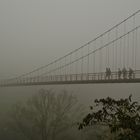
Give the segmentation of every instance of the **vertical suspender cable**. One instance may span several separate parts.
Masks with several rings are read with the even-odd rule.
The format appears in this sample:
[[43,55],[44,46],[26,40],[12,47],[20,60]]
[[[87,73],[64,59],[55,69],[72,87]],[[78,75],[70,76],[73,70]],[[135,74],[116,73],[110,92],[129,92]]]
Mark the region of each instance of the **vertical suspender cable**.
[[[134,55],[135,51],[134,52],[135,47],[135,41],[134,43],[135,37],[135,31],[133,31],[133,38],[132,43],[133,41],[132,50],[132,64],[133,70],[135,68],[134,63],[134,59],[135,55],[134,57],[135,53]],[[135,27],[135,14],[133,17],[133,30]]]
[[[118,59],[117,54],[118,56],[117,50],[118,52],[117,46],[118,48],[117,43],[117,41],[115,43],[115,69],[117,72],[118,64],[117,66],[118,60],[117,62]],[[118,26],[116,26],[116,32],[115,30],[116,34],[115,32],[116,36],[115,34],[117,40],[118,37]]]
[[[43,76],[44,72],[44,68],[42,68],[42,72],[40,76],[41,77],[41,81],[44,81],[44,77]],[[31,77],[32,77],[32,76],[31,75]]]
[[81,48],[81,80],[83,77],[83,48]]
[[[99,62],[100,60],[99,65],[99,72],[102,72],[102,49],[100,49],[99,52],[100,57]],[[101,36],[100,39],[100,45],[101,43],[100,47],[102,47],[103,43],[103,36]]]
[[66,68],[66,57],[64,58],[65,64],[64,62],[65,67],[64,65],[65,73],[65,81],[66,79],[66,74],[67,76],[66,70],[67,66]]
[[[75,63],[75,71],[77,75],[78,73],[78,61],[77,61]],[[77,54],[77,50],[75,53],[75,59],[77,60],[78,57]]]
[[70,74],[69,72],[70,76],[70,80],[71,80],[72,72],[72,52],[70,55]]
[[89,77],[89,45],[86,47],[88,47],[87,54],[88,55],[87,58],[87,73],[86,74],[87,76],[86,77],[88,81]]
[[[106,48],[106,57],[105,55],[106,59],[106,68],[108,68],[108,45]],[[107,42],[108,44],[108,40],[107,38]],[[109,38],[109,37],[108,36],[108,38]]]
[[54,73],[54,69],[53,68],[54,62],[52,63],[51,74],[51,80],[53,80]]
[[52,82],[52,68],[53,68],[51,63],[50,68],[50,73],[49,71],[50,75],[50,79]]
[[56,60],[54,63],[54,78],[56,82]]
[[[107,66],[109,69],[109,46],[107,46]],[[110,32],[108,32],[108,44],[110,41]]]
[[[123,47],[123,67],[125,67],[125,53],[126,49],[125,48],[126,46],[125,45],[126,37],[124,36],[123,44],[124,42]],[[126,32],[126,22],[124,22],[124,35]]]
[[87,62],[88,60],[87,65],[87,75],[89,72],[89,44],[88,46],[88,56],[87,60],[88,58]]
[[113,62],[112,68],[113,72],[115,70],[114,65],[115,67],[114,62],[115,64],[114,60],[114,56],[115,58],[114,53],[114,42],[113,40],[112,47],[112,55],[113,59],[112,62],[113,60],[112,64]]
[[136,37],[135,42],[135,70],[137,70],[137,31],[138,29],[136,27],[136,32],[135,32],[136,34],[135,39]]
[[51,73],[52,79],[53,81],[54,73],[54,61],[52,64]]
[[59,63],[60,62],[56,61],[56,79],[58,80],[59,71],[58,68],[59,66],[58,65]]
[[39,73],[40,75],[39,70],[37,70],[37,75],[38,79],[37,77],[38,80],[37,80],[39,83]]
[[77,57],[78,59],[77,55],[77,51],[75,51],[75,61],[76,59],[75,64],[75,70],[76,80],[77,80],[78,68],[78,64]]
[[59,61],[59,69],[58,67],[59,71],[59,78],[61,75],[61,58]]
[[[93,56],[93,72],[94,74],[96,70],[95,66],[96,68],[96,53],[94,51]],[[96,50],[96,39],[94,42],[94,50]]]
[[122,68],[122,36],[120,39],[120,68]]
[[129,63],[129,37],[130,33],[128,33],[127,38],[127,65],[128,69],[130,64]]

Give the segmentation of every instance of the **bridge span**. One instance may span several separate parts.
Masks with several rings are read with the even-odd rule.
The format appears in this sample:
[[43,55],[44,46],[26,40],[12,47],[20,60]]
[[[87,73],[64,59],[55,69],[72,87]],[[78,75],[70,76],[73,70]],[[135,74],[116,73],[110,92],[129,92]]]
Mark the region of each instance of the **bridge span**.
[[[92,40],[89,41],[80,47],[57,59],[46,65],[29,72],[16,77],[7,79],[1,80],[0,85],[1,87],[12,86],[21,86],[44,85],[67,84],[84,84],[95,83],[99,84],[112,83],[140,83],[140,9],[134,13],[109,29],[103,33]],[[106,70],[110,70],[111,73],[108,76]],[[123,75],[123,70],[126,70],[125,75]],[[133,75],[132,73],[133,70]]]
[[119,83],[140,83],[140,70],[136,70],[130,77],[129,72],[126,73],[126,77],[123,77],[123,75],[120,77],[119,78],[118,72],[112,72],[110,76],[107,77],[106,72],[98,73],[79,74],[63,75],[52,75],[44,77],[32,77],[24,79],[18,80],[20,79],[13,81],[9,81],[7,84],[7,81],[1,83],[1,87],[19,86],[25,86],[42,85],[56,85],[73,84],[96,84]]

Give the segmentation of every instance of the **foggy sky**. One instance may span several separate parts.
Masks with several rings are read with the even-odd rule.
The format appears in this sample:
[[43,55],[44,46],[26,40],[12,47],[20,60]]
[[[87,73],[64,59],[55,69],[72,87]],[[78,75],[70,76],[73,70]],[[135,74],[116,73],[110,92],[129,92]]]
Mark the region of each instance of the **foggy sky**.
[[111,27],[139,9],[140,1],[138,0],[56,0],[1,0],[0,3],[0,79],[13,77],[33,70],[34,69],[47,64],[57,58],[79,47]]
[[[79,47],[97,36],[110,28],[130,15],[136,11],[140,9],[140,0],[0,0],[0,79],[7,78],[15,77],[33,70],[34,69],[47,64],[54,60]],[[69,85],[53,86],[42,86],[24,87],[0,88],[0,107],[1,105],[0,114],[2,111],[2,106],[5,110],[6,105],[8,106],[10,102],[15,103],[20,99],[26,98],[32,94],[37,92],[41,88],[51,88],[57,91],[63,89],[74,92],[79,98],[90,105],[95,98],[100,98],[110,96],[115,98],[122,97],[126,97],[132,93],[134,98],[140,101],[139,94],[140,88],[139,84],[102,84],[98,85],[94,84],[89,85]]]

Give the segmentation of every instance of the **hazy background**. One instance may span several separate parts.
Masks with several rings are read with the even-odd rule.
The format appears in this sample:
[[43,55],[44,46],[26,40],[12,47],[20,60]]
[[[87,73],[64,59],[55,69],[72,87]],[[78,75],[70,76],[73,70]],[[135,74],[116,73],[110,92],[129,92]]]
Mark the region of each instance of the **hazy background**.
[[[140,0],[0,0],[0,79],[13,77],[31,71],[36,68],[45,65],[59,57],[64,55],[70,51],[74,50],[95,37],[105,31],[131,14],[140,9]],[[39,88],[51,88],[56,91],[65,89],[76,94],[81,102],[91,104],[93,99],[98,98],[109,96],[115,97],[117,98],[121,97],[125,97],[132,93],[135,99],[139,100],[140,96],[139,94],[140,88],[140,84],[110,84],[102,85],[91,84],[89,85],[72,85],[50,86],[17,87],[7,88],[0,88],[0,105],[1,107],[0,114],[4,108],[2,107],[10,104],[27,97],[34,93],[38,92]]]

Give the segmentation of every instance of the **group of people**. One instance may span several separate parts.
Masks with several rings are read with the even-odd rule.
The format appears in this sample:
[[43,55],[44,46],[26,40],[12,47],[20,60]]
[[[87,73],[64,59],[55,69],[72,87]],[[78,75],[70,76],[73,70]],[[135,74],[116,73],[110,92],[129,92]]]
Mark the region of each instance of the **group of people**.
[[[125,79],[129,78],[130,79],[134,78],[134,70],[131,68],[130,67],[128,71],[125,67],[121,70],[119,67],[118,72],[117,76],[118,74],[118,79],[122,79],[121,78]],[[110,79],[112,77],[112,73],[110,68],[106,68],[106,74],[105,78]]]
[[121,71],[119,67],[118,72],[118,77],[120,80],[122,76],[124,78],[122,79],[127,79],[127,78],[131,79],[134,78],[134,70],[131,68],[130,67],[128,71],[125,67],[124,67]]

